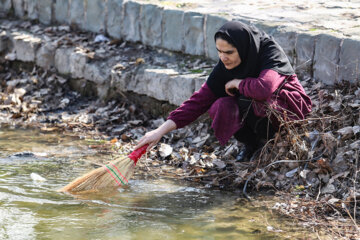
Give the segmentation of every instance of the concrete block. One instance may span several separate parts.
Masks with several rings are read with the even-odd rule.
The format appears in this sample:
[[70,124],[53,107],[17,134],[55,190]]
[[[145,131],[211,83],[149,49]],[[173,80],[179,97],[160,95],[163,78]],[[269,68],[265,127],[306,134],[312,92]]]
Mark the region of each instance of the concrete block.
[[206,81],[207,79],[207,77],[201,76],[196,76],[198,77],[194,78],[195,86],[194,91],[198,91]]
[[107,62],[97,62],[95,63],[87,64],[85,65],[84,74],[84,78],[95,83],[99,85],[102,85],[109,82],[111,72],[111,68],[109,67]]
[[154,46],[161,46],[162,24],[162,16],[163,8],[156,5],[148,4],[144,4],[146,5],[142,5],[142,7],[140,15],[140,30],[142,42],[143,43],[147,45]]
[[50,69],[51,67],[55,66],[55,63],[54,58],[56,49],[56,45],[50,42],[46,42],[39,48],[36,54],[36,64],[46,70]]
[[218,29],[228,21],[229,20],[223,17],[211,15],[206,15],[205,22],[205,51],[206,57],[207,57],[213,60],[217,60],[219,59],[215,43],[214,36]]
[[61,1],[57,1],[55,2],[54,11],[54,19],[57,23],[64,24],[69,23],[69,1],[67,0],[63,0]]
[[115,92],[120,91],[120,92],[124,92],[129,90],[128,87],[133,77],[132,73],[131,71],[127,72],[124,71],[120,69],[116,68],[116,66],[114,66],[111,71],[111,80],[110,85],[112,89],[114,89]]
[[348,81],[352,83],[359,83],[360,73],[360,55],[359,57],[360,49],[360,40],[349,39],[345,39],[342,45],[340,53],[340,58],[339,81],[343,80]]
[[128,1],[124,3],[124,15],[122,27],[122,36],[124,36],[125,40],[136,42],[141,40],[140,31],[140,20],[139,22],[140,14],[140,9],[141,5],[136,2]]
[[163,11],[163,29],[161,39],[162,37],[162,47],[163,47],[170,50],[177,51],[182,51],[183,47],[184,35],[183,23],[184,19],[184,12],[180,10],[167,9]]
[[14,12],[16,17],[23,18],[25,14],[24,5],[24,0],[12,0],[13,8],[14,8]]
[[118,39],[122,39],[121,30],[122,25],[124,12],[123,11],[123,0],[108,0],[107,5],[108,12],[106,20],[106,25],[107,33],[112,37]]
[[168,101],[170,92],[168,88],[172,76],[178,74],[177,72],[172,69],[157,69],[147,68],[143,67],[131,80],[128,85],[127,90],[135,92],[139,94],[143,94],[156,99],[163,101]]
[[27,14],[27,18],[31,20],[39,19],[38,18],[37,1],[38,0],[24,0],[24,8]]
[[37,0],[37,4],[38,16],[40,22],[44,24],[49,25],[52,21],[52,16],[53,0]]
[[88,58],[86,53],[84,49],[80,48],[76,48],[75,51],[70,54],[69,62],[70,66],[70,71],[72,78],[84,78],[84,73]]
[[334,85],[338,80],[338,76],[340,47],[341,39],[334,36],[324,34],[320,34],[315,46],[314,64],[313,69],[314,67],[314,79],[322,82],[328,85]]
[[194,78],[196,78],[196,74],[190,74],[186,75],[182,75],[176,76],[170,79],[167,90],[168,92],[168,96],[166,100],[170,103],[179,106],[192,95],[195,89],[195,83]]
[[76,26],[81,29],[84,29],[84,19],[85,11],[84,4],[84,0],[72,0],[70,1],[69,16],[70,24],[74,26]]
[[295,30],[289,28],[279,27],[272,35],[277,43],[281,46],[288,58],[291,64],[294,66],[295,62],[295,52],[296,38],[297,34]]
[[85,30],[87,30],[92,32],[101,33],[99,32],[105,33],[105,19],[106,5],[106,1],[102,0],[85,0],[86,2],[86,8],[85,13],[86,11],[85,24]]
[[5,31],[1,31],[3,32],[0,32],[0,57],[6,54],[12,50],[13,45],[8,35]]
[[16,54],[16,59],[21,61],[28,62],[34,62],[36,58],[36,52],[39,47],[41,43],[41,39],[28,34],[22,33],[14,33],[13,37],[14,43],[14,51]]
[[203,15],[199,13],[191,12],[185,12],[184,17],[184,49],[185,53],[191,54],[194,55],[204,55],[205,51],[204,46],[204,34],[203,30],[204,26],[204,15]]
[[5,17],[8,14],[12,7],[12,1],[10,0],[0,0],[0,18],[1,16]]
[[298,75],[299,79],[304,80],[311,78],[312,78],[313,70],[314,57],[315,47],[316,38],[315,36],[303,33],[303,34],[298,34],[295,48],[296,54],[296,62],[295,71]]
[[70,56],[73,51],[73,49],[72,48],[68,48],[62,47],[57,49],[56,48],[54,60],[55,66],[55,67],[59,73],[65,75],[69,75],[71,71],[70,66]]

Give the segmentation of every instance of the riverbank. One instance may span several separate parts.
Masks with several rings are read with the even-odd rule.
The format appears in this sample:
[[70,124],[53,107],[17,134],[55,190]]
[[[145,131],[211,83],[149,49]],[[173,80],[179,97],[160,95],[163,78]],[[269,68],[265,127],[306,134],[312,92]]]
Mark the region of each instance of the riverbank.
[[[359,172],[360,118],[359,112],[360,104],[360,87],[344,83],[333,87],[326,87],[308,80],[302,83],[313,101],[313,111],[307,120],[293,123],[286,122],[280,132],[249,162],[235,162],[240,145],[232,138],[225,147],[220,147],[210,128],[209,120],[205,118],[183,129],[177,130],[165,136],[159,144],[147,154],[140,167],[148,168],[149,176],[157,176],[194,181],[209,187],[229,190],[250,195],[257,191],[280,195],[285,200],[271,207],[278,211],[302,222],[307,226],[314,228],[326,228],[339,239],[356,239],[359,233],[357,226],[359,211],[357,201],[360,197],[359,186]],[[7,125],[14,127],[32,127],[39,128],[43,131],[63,131],[74,134],[82,138],[90,138],[96,141],[89,147],[102,151],[108,151],[115,155],[129,153],[139,138],[147,131],[156,127],[164,121],[163,117],[154,118],[153,113],[140,104],[142,100],[151,108],[173,109],[175,107],[153,99],[138,97],[136,101],[130,95],[106,100],[83,96],[72,89],[71,81],[66,79],[50,70],[46,71],[33,65],[14,61],[4,61],[0,70],[1,92],[1,105],[0,122],[2,126]]]

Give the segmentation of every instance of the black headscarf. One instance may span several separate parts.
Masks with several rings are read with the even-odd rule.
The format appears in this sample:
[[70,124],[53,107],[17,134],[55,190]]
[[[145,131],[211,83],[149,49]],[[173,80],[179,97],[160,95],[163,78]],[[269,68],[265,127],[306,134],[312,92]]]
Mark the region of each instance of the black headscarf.
[[226,69],[220,58],[218,63],[213,70],[208,79],[207,83],[211,90],[219,97],[227,96],[225,89],[225,84],[234,78],[243,79],[247,77],[258,77],[261,71],[265,69],[271,69],[283,75],[291,75],[295,73],[286,55],[283,50],[274,39],[258,29],[256,27],[244,24],[238,21],[230,21],[222,26],[215,35],[219,33],[225,34],[232,42],[232,43],[237,49],[241,59],[241,64],[233,69],[230,70]]

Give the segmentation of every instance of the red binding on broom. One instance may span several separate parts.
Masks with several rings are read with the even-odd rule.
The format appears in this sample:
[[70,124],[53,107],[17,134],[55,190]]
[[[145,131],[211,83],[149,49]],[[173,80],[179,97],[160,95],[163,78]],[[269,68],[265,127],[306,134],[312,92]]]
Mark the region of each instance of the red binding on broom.
[[99,168],[95,169],[84,175],[76,179],[64,187],[58,190],[60,192],[72,192],[72,193],[88,191],[96,191],[107,188],[112,188],[127,185],[129,180],[133,174],[135,166],[137,162],[140,158],[146,151],[148,144],[136,150],[127,156],[113,161]]

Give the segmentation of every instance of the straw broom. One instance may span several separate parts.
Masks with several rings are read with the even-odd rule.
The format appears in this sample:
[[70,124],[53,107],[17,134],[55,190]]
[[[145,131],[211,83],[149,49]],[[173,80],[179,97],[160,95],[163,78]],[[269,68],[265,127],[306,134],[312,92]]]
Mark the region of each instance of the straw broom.
[[138,160],[146,151],[148,145],[145,145],[140,148],[134,151],[129,155],[110,162],[102,167],[95,169],[80,177],[76,179],[64,187],[58,190],[58,192],[68,192],[72,193],[89,192],[94,192],[105,189],[120,187],[127,185],[129,180],[133,174],[136,164]]

